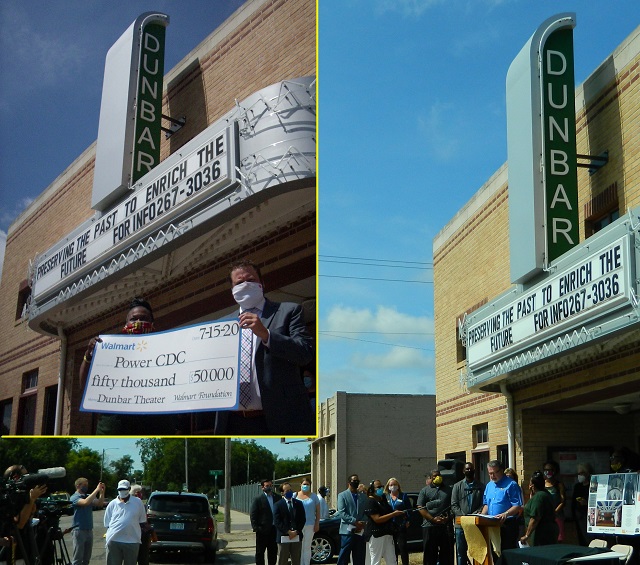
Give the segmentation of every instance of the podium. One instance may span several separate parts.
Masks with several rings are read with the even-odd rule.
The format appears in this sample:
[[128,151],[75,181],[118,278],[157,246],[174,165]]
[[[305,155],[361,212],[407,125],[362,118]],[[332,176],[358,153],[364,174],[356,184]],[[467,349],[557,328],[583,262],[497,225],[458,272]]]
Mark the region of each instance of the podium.
[[[491,538],[492,532],[497,533],[497,541],[499,546],[501,522],[499,520],[480,515],[473,515],[473,523],[480,531],[484,540],[486,548],[486,558],[481,562],[473,558],[473,565],[494,565],[492,550]],[[456,517],[456,524],[461,526],[461,517]]]

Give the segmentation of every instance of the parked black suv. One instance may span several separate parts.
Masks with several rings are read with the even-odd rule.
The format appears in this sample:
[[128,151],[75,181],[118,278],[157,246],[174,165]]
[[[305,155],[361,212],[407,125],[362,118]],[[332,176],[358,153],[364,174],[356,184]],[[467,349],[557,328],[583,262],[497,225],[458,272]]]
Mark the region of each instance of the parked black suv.
[[214,563],[218,544],[216,522],[213,515],[218,510],[212,511],[207,496],[203,494],[184,492],[152,492],[147,503],[147,517],[157,536],[157,541],[152,541],[150,550],[154,552],[182,551],[201,555],[207,563]]

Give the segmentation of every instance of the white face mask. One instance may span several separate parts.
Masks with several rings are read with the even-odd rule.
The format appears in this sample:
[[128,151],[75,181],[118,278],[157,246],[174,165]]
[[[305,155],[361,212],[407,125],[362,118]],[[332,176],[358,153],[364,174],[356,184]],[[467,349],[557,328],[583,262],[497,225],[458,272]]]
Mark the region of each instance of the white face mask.
[[389,490],[392,494],[393,493],[397,492],[398,488],[398,486],[396,485],[391,485],[389,486]]
[[232,293],[235,300],[243,310],[254,308],[260,305],[264,297],[262,285],[259,283],[247,281],[236,285],[232,288]]
[[577,477],[579,483],[582,483],[586,482],[586,476],[582,474],[579,474]]

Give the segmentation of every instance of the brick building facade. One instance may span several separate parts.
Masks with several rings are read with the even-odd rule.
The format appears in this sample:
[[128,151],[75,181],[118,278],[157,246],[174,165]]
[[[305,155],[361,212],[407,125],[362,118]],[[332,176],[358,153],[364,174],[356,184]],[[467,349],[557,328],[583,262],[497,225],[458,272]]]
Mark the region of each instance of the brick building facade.
[[[96,415],[79,411],[83,390],[77,375],[88,340],[99,333],[117,333],[123,322],[130,299],[141,295],[152,303],[158,329],[167,329],[204,320],[216,320],[235,309],[227,278],[230,261],[248,256],[261,267],[269,299],[288,300],[303,304],[309,330],[315,334],[316,257],[315,154],[311,160],[312,174],[293,182],[282,180],[283,189],[196,235],[165,253],[160,253],[127,269],[106,284],[78,293],[68,289],[62,299],[52,299],[53,308],[34,311],[30,298],[29,262],[56,244],[71,231],[94,216],[91,203],[96,144],[91,145],[13,222],[8,231],[5,260],[0,290],[0,412],[4,434],[49,435],[89,435],[95,431]],[[315,114],[316,33],[315,3],[308,0],[249,0],[164,77],[163,114],[174,117],[186,116],[185,127],[161,142],[161,162],[178,151],[208,127],[221,120],[241,121],[241,102],[271,85],[311,76],[308,98]],[[192,419],[191,432],[207,433]],[[138,435],[154,435],[154,430],[131,430]]]
[[[506,163],[494,174],[433,240],[436,372],[436,411],[438,458],[451,457],[474,461],[484,474],[486,461],[497,458],[516,468],[524,482],[549,456],[559,460],[566,485],[575,482],[575,462],[588,461],[600,472],[608,472],[608,455],[613,446],[624,445],[636,451],[640,446],[640,329],[637,323],[637,306],[630,306],[629,327],[600,339],[566,337],[571,344],[558,343],[558,351],[523,367],[512,365],[487,386],[475,386],[468,378],[467,352],[460,338],[462,320],[508,291],[517,292],[511,282],[509,264],[510,246],[508,171]],[[591,175],[585,167],[578,170],[580,243],[614,222],[629,233],[637,232],[637,222],[626,214],[640,205],[640,28],[636,29],[576,90],[577,154],[598,155],[608,150],[609,163]]]

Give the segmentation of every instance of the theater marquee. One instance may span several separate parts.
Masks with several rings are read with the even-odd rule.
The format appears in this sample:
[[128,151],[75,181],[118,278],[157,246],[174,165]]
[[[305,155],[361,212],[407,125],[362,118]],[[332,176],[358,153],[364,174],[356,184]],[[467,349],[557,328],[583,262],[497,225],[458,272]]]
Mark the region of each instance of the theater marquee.
[[235,183],[235,136],[233,126],[222,129],[215,128],[206,135],[206,140],[195,147],[183,158],[166,160],[152,172],[132,195],[119,205],[68,236],[61,242],[38,258],[34,272],[33,296],[36,300],[58,290],[65,285],[70,278],[76,278],[91,270],[101,267],[109,268],[108,261],[115,255],[131,251],[146,236],[168,227],[204,200],[211,202],[218,195],[222,197],[226,189]]
[[640,262],[640,209],[635,209],[563,256],[545,279],[528,287],[519,285],[466,317],[462,323],[460,334],[467,353],[467,382],[470,387],[481,387],[514,371],[593,340],[600,339],[638,323],[640,314],[638,302],[638,266]]

